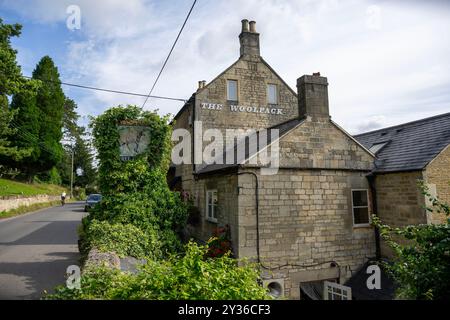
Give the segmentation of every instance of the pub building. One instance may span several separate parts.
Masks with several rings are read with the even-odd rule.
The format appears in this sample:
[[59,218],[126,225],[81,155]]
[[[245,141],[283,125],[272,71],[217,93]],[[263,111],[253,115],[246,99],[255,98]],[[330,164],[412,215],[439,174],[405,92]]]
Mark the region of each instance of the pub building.
[[[188,236],[201,241],[207,241],[218,227],[227,227],[234,257],[253,259],[262,265],[263,284],[269,287],[274,295],[290,299],[323,299],[323,287],[335,283],[353,287],[353,298],[377,298],[366,287],[365,269],[371,260],[391,256],[391,252],[380,240],[376,230],[370,223],[372,214],[377,214],[385,222],[396,226],[437,222],[441,217],[426,212],[423,207],[427,201],[417,188],[417,179],[424,179],[434,194],[449,201],[450,161],[450,113],[353,137],[330,118],[327,79],[318,73],[298,77],[295,92],[270,66],[260,55],[259,35],[254,21],[242,20],[239,59],[210,82],[200,81],[197,90],[174,117],[173,129],[185,129],[186,135],[191,137],[190,161],[171,165],[167,179],[173,189],[182,191],[192,196],[199,217],[190,218],[187,230]],[[225,159],[228,152],[235,151],[239,140],[226,134],[228,129],[254,130],[257,139],[262,140],[258,132],[276,130],[277,135],[267,135],[267,148],[246,148],[244,158],[233,162],[199,163],[194,158],[195,150],[206,148],[208,144],[196,130],[204,132],[210,129],[219,129],[230,148],[223,147]],[[264,174],[263,169],[268,165],[249,160],[270,148],[278,153],[276,172]],[[347,299],[345,290],[340,293],[332,293],[334,299]],[[248,138],[244,140],[244,146],[249,147]]]

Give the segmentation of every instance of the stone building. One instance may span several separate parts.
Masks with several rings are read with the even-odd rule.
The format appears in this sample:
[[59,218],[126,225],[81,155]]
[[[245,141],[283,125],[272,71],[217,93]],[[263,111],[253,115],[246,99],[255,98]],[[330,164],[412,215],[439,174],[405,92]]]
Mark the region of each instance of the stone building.
[[[376,207],[377,214],[383,222],[393,226],[402,226],[414,224],[440,223],[444,222],[445,215],[429,212],[424,208],[431,205],[418,188],[417,181],[422,179],[429,188],[429,193],[450,204],[450,112],[433,117],[357,135],[354,137],[376,154],[372,189],[376,191],[377,201],[372,205]],[[390,252],[382,242],[381,245],[381,256],[391,256]]]
[[[371,258],[377,256],[377,235],[370,223],[370,216],[374,211],[374,202],[385,215],[395,217],[387,202],[392,195],[388,189],[375,192],[372,175],[378,174],[377,151],[381,154],[382,150],[370,150],[375,142],[362,136],[353,137],[330,119],[328,104],[328,80],[319,74],[305,75],[297,79],[297,92],[291,89],[260,55],[259,37],[254,21],[243,20],[240,41],[240,58],[209,83],[200,80],[198,89],[174,118],[174,144],[188,146],[181,151],[175,146],[173,154],[184,160],[173,164],[169,172],[169,181],[173,188],[186,191],[193,197],[199,217],[189,225],[190,235],[198,240],[207,240],[219,226],[228,226],[234,256],[238,258],[250,257],[262,263],[265,282],[279,290],[287,297],[297,299],[306,294],[312,286],[325,280],[344,283]],[[392,192],[406,192],[397,196],[411,198],[405,189],[412,186],[414,177],[407,174],[396,174],[397,181],[390,182],[383,176],[376,179],[377,188],[392,188]],[[434,177],[443,165],[448,164],[448,151],[433,163],[437,169],[430,169],[427,174]],[[202,158],[205,152],[212,156],[208,159]]]

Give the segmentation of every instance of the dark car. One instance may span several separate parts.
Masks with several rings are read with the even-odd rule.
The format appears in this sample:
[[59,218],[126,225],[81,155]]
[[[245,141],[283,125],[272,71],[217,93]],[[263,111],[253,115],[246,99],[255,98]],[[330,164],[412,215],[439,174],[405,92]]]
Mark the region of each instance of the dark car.
[[84,211],[86,212],[90,209],[94,207],[96,204],[100,202],[102,198],[101,194],[92,194],[88,195],[87,199],[86,199]]

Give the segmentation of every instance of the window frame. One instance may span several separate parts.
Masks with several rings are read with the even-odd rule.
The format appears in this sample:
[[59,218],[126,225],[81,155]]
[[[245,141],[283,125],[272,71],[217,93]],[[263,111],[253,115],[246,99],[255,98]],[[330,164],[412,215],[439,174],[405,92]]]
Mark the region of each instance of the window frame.
[[206,195],[205,200],[206,198],[205,212],[205,216],[206,220],[210,222],[216,223],[218,222],[217,215],[217,211],[216,213],[217,208],[217,204],[213,204],[215,203],[213,201],[211,205],[212,211],[212,216],[209,216],[209,195],[212,194],[216,193],[217,203],[218,201],[218,193],[217,189],[207,189],[206,191]]
[[[369,189],[351,189],[351,201],[352,211],[351,209],[352,215],[353,227],[368,227],[371,225],[370,206]],[[367,206],[355,206],[354,203],[353,191],[364,191],[366,192],[367,200]],[[368,222],[366,223],[360,223],[356,224],[355,221],[355,216],[354,209],[357,208],[367,208]]]
[[[273,83],[267,83],[266,89],[267,97],[267,104],[270,105],[277,105],[279,100],[278,87],[278,85]],[[270,102],[269,87],[272,86],[275,88],[275,101],[274,103]]]
[[[324,286],[323,299],[326,300],[352,300],[352,288],[335,282],[325,281],[324,282]],[[334,299],[335,295],[341,297],[341,299]],[[328,294],[331,294],[332,298],[333,299],[328,299]],[[342,293],[336,292],[334,291],[339,289]],[[347,299],[342,299],[345,298]]]
[[[238,102],[239,100],[239,83],[237,79],[227,79],[226,82],[226,87],[227,101]],[[236,99],[230,99],[229,83],[231,82],[235,82],[236,84]]]

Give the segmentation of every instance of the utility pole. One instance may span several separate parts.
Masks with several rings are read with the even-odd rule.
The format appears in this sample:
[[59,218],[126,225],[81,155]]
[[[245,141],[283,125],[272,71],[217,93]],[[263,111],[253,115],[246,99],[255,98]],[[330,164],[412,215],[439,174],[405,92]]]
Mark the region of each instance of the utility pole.
[[73,187],[74,169],[74,146],[72,143],[72,148],[71,148],[72,153],[71,162],[71,174],[70,191],[70,196],[72,200],[73,198]]

